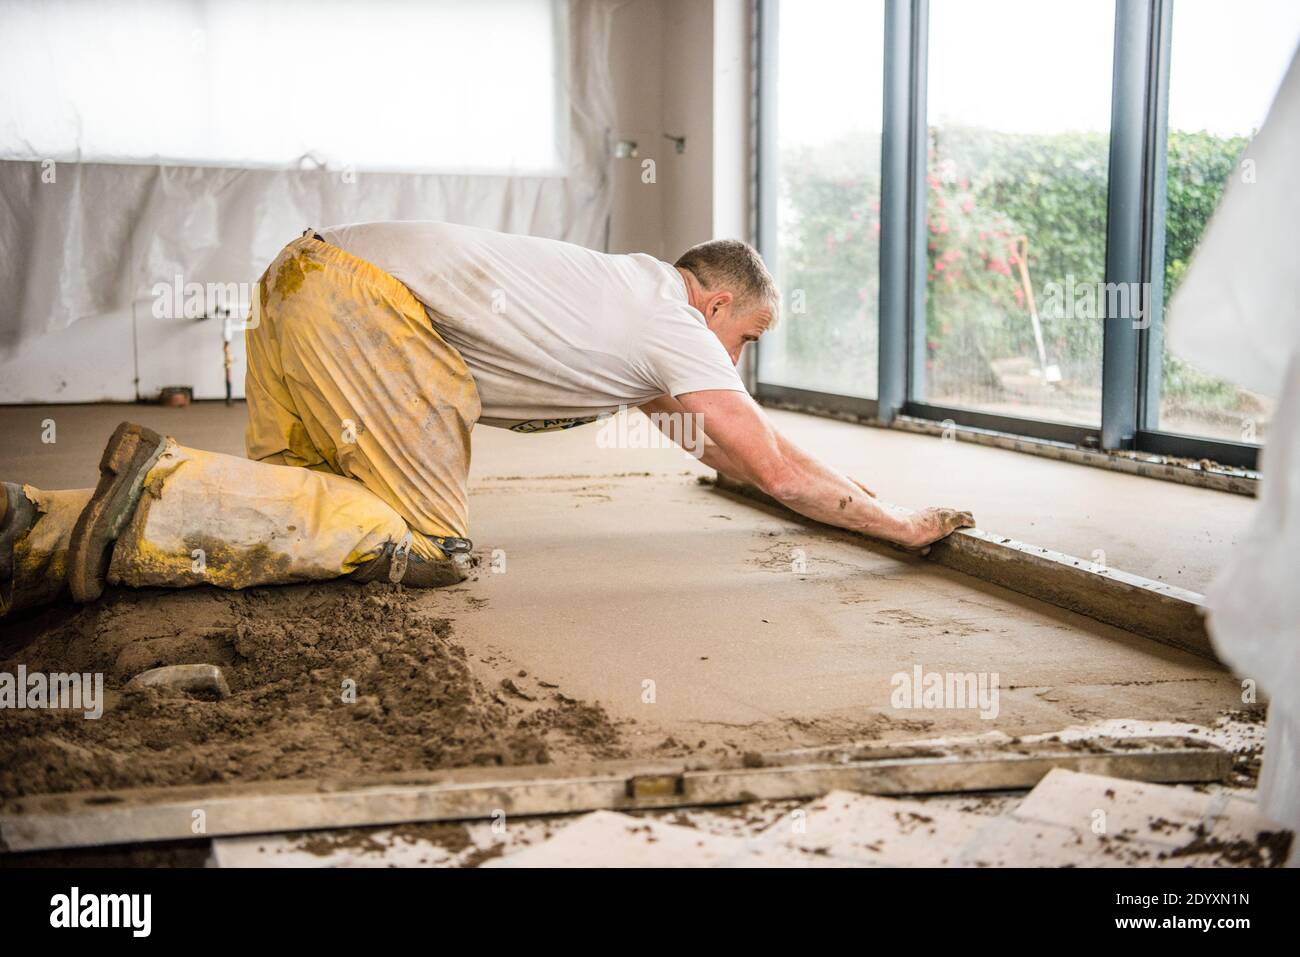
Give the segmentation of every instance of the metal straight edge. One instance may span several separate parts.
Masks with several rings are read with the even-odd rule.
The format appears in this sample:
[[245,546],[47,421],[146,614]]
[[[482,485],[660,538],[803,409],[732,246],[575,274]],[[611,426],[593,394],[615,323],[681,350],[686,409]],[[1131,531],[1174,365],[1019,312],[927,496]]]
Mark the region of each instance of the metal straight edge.
[[[1143,637],[1219,662],[1206,631],[1204,596],[1182,588],[1110,568],[1066,554],[975,529],[962,529],[930,547],[924,557],[932,562],[979,579],[1080,614]],[[714,483],[717,489],[753,500],[813,525],[751,485],[718,475]],[[888,543],[860,535],[860,539],[892,548]]]
[[369,781],[289,781],[45,795],[12,800],[0,808],[0,851],[19,852],[420,822],[577,813],[603,809],[623,811],[815,798],[838,788],[882,796],[1033,788],[1052,768],[1161,783],[1223,780],[1231,768],[1231,756],[1221,749],[1179,738],[1129,739],[1112,748],[1089,750],[1058,743],[918,756],[906,753],[860,761],[829,760],[818,763],[776,763],[754,767],[691,767],[685,762],[602,762],[574,770],[554,767],[473,768],[393,776]]

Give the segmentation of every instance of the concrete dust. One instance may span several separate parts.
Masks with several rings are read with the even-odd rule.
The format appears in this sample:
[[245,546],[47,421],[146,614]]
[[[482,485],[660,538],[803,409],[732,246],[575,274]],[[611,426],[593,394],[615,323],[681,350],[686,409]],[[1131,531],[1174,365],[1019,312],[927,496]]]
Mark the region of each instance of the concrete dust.
[[[617,730],[602,710],[541,687],[526,700],[503,697],[475,676],[444,612],[455,598],[380,584],[331,583],[231,592],[200,588],[181,591],[117,590],[88,608],[56,607],[5,625],[0,644],[0,671],[103,673],[106,711],[99,720],[87,720],[80,711],[0,710],[0,797],[67,791],[313,777],[339,777],[475,765],[537,764],[560,758],[622,756]],[[216,702],[160,689],[123,692],[126,681],[147,668],[206,662],[221,666],[232,690],[230,698]]]

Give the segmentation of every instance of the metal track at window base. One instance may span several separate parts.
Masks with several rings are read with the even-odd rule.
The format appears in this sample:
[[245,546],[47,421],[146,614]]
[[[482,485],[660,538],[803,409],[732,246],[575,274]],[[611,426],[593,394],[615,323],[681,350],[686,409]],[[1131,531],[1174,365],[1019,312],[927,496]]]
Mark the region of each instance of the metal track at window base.
[[1098,428],[911,402],[907,402],[890,423],[881,422],[876,399],[845,396],[759,382],[754,397],[762,405],[880,427],[893,427],[926,434],[950,435],[964,440],[1162,480],[1251,496],[1257,495],[1259,446],[1151,430],[1137,430],[1134,450],[1100,451]]
[[949,433],[958,440],[1040,456],[1092,467],[1203,488],[1254,497],[1258,494],[1259,473],[1252,470],[1231,468],[1208,468],[1200,464],[1182,464],[1169,462],[1164,455],[1147,452],[1106,452],[1057,441],[1046,440],[969,426],[956,426],[950,429],[940,423],[912,417],[899,417],[892,427],[921,434],[941,436]]
[[1154,455],[1193,460],[1207,460],[1212,463],[1250,472],[1257,472],[1260,447],[1255,445],[1166,432],[1139,429],[1136,438],[1137,449]]
[[[1226,780],[1233,764],[1230,753],[1192,738],[1159,736],[1096,738],[1086,741],[1021,740],[1011,748],[985,740],[926,746],[850,744],[709,762],[689,758],[641,761],[608,761],[566,766],[477,767],[338,780],[291,780],[39,795],[13,799],[0,806],[0,851],[8,853],[427,822],[578,813],[604,809],[622,811],[730,805],[759,800],[808,800],[842,788],[875,796],[1031,789],[1053,768],[1165,784]],[[195,833],[196,812],[202,812],[203,832]]]
[[757,388],[756,398],[761,404],[796,411],[816,410],[818,414],[854,422],[867,421],[880,425],[878,414],[879,404],[875,399],[839,395],[792,387],[760,383]]
[[948,426],[962,426],[1022,436],[1027,438],[1069,444],[1084,448],[1100,448],[1100,435],[1098,427],[1011,416],[952,407],[938,406],[925,403],[909,402],[904,406],[903,413],[914,418],[931,420]]
[[[962,410],[950,410],[961,418],[932,417],[937,407],[910,404],[904,411],[928,410],[926,415],[898,414],[888,426],[877,419],[874,400],[851,398],[759,383],[755,399],[767,407],[831,418],[857,424],[948,438],[1144,477],[1253,497],[1258,494],[1259,473],[1251,468],[1209,467],[1189,452],[1205,450],[1205,440],[1191,438],[1191,450],[1177,443],[1183,437],[1162,433],[1138,433],[1145,448],[1160,449],[1163,441],[1174,440],[1162,451],[1106,452],[1061,438],[1028,436],[1019,430],[1028,420],[983,415]],[[1011,425],[1012,431],[988,427],[992,418]],[[1213,462],[1223,466],[1229,465],[1228,457],[1211,457]],[[1041,423],[1054,430],[1073,428],[1055,423]],[[1245,452],[1256,453],[1253,446],[1243,446]],[[1168,457],[1187,460],[1183,462],[1169,462]]]

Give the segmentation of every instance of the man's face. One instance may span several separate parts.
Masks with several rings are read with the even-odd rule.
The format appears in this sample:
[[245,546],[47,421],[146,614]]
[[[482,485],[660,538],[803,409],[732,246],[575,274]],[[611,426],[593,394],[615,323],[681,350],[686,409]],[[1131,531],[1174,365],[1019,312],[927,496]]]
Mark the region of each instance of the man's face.
[[734,364],[739,364],[745,345],[758,339],[771,323],[772,315],[770,308],[765,306],[739,311],[731,294],[725,290],[713,293],[705,293],[705,300],[700,311],[704,314],[709,329],[719,338]]

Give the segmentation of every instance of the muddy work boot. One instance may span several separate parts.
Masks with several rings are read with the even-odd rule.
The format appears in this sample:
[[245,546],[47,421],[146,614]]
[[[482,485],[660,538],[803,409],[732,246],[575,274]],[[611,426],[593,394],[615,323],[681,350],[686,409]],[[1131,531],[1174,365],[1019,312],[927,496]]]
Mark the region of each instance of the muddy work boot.
[[44,491],[28,486],[0,482],[0,618],[20,610],[47,603],[61,596],[66,587],[66,565],[72,529],[82,509],[89,499],[92,490]]
[[0,618],[19,607],[26,607],[34,603],[28,600],[20,603],[16,582],[16,566],[21,560],[21,555],[17,553],[21,543],[25,542],[38,518],[37,510],[24,493],[22,487],[12,483],[0,483]]
[[88,503],[81,513],[73,530],[68,557],[67,580],[73,599],[81,603],[93,602],[102,594],[115,541],[133,515],[140,498],[146,476],[162,454],[166,444],[163,436],[145,427],[124,421],[116,428],[105,449],[100,462],[100,479]]
[[464,538],[425,536],[445,556],[441,558],[427,558],[411,550],[413,533],[408,533],[400,543],[387,543],[377,557],[360,565],[351,575],[352,580],[361,582],[382,581],[419,588],[434,588],[457,584],[468,578],[473,562],[471,555],[472,543]]
[[14,551],[18,542],[26,537],[37,520],[36,508],[24,493],[22,487],[14,483],[4,482],[0,484],[0,582],[10,582],[14,573]]

